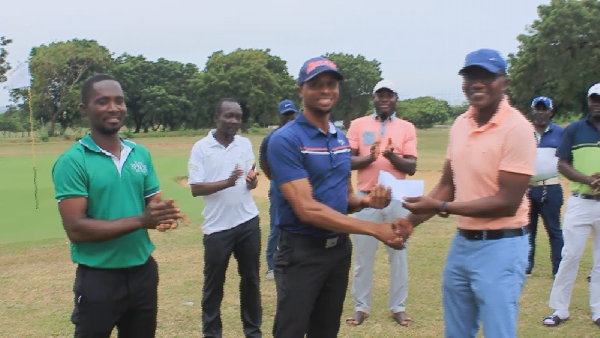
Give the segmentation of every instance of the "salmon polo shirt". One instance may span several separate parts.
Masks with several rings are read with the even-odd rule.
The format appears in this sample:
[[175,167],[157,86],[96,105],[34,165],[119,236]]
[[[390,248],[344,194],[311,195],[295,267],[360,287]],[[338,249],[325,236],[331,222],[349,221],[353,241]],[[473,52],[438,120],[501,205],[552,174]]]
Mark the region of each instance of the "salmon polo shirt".
[[[479,127],[475,119],[475,109],[471,106],[468,111],[458,117],[451,128],[450,133],[446,159],[451,161],[455,191],[455,202],[466,202],[493,196],[499,192],[498,174],[502,171],[531,176],[535,174],[536,144],[535,133],[532,125],[518,110],[510,106],[505,98],[500,104],[497,112],[486,125]],[[491,230],[526,226],[528,222],[529,202],[525,194],[515,215],[510,217],[490,218],[477,218],[462,216],[458,216],[458,227],[467,230]]]
[[374,142],[380,140],[380,156],[366,168],[358,171],[357,176],[357,186],[358,190],[367,192],[373,189],[378,181],[379,172],[382,170],[390,173],[399,179],[404,179],[406,174],[397,170],[389,160],[383,156],[383,152],[388,144],[388,139],[391,138],[394,149],[394,153],[401,157],[406,156],[412,156],[417,157],[417,149],[416,130],[413,124],[395,116],[395,114],[383,121],[382,121],[376,113],[355,119],[350,125],[347,136],[351,149],[358,149],[360,156],[365,156],[370,154],[370,149]]

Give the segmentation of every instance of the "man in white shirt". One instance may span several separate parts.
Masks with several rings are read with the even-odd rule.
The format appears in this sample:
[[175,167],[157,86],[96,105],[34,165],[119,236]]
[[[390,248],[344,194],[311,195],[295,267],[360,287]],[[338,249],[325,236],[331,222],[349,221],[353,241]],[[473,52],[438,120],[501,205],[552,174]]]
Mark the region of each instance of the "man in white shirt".
[[262,337],[261,329],[262,313],[259,284],[260,230],[259,226],[258,209],[252,198],[251,190],[257,188],[258,174],[255,170],[255,159],[250,140],[236,134],[241,125],[242,115],[241,106],[233,99],[223,99],[218,103],[215,118],[217,127],[193,146],[188,166],[188,180],[193,196],[203,196],[205,207],[202,214],[205,219],[202,229],[204,233],[204,279],[202,305],[203,337],[222,337],[222,324],[220,316],[220,307],[223,295],[226,271],[231,254],[236,258],[239,267],[241,313],[245,337]]

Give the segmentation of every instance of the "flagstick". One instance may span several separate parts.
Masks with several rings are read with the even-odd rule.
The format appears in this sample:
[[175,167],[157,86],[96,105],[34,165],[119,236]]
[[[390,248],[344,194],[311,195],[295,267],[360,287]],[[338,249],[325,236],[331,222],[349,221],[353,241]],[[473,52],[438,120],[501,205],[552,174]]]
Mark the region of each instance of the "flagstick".
[[35,142],[34,137],[33,116],[32,111],[31,94],[31,90],[29,85],[28,90],[29,116],[30,126],[31,151],[32,155],[33,169],[34,196],[35,198],[35,208],[39,210],[38,192],[37,177],[37,173],[35,157]]

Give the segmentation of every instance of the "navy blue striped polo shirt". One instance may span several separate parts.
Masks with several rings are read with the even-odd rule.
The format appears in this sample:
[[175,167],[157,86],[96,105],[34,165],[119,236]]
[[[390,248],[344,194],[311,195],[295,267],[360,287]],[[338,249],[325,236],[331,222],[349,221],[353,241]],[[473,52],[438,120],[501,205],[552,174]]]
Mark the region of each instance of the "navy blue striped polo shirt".
[[[348,140],[342,131],[331,123],[327,133],[321,130],[305,118],[302,111],[298,117],[281,128],[274,134],[269,142],[267,156],[272,178],[278,186],[284,183],[304,178],[308,178],[313,190],[313,198],[346,216],[348,207],[348,186],[351,173],[351,150]],[[334,232],[301,222],[293,210],[291,204],[280,194],[274,202],[277,206],[280,228],[292,233],[311,235],[325,238],[335,236],[339,234]]]

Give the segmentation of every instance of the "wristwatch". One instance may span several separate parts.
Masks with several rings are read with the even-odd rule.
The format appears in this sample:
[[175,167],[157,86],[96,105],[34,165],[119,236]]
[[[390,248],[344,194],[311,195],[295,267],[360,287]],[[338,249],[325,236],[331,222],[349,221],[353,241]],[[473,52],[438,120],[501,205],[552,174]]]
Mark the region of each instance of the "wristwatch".
[[445,218],[449,217],[449,214],[446,209],[447,207],[448,202],[446,201],[442,201],[441,206],[440,204],[439,210],[437,214],[438,214],[438,216]]

